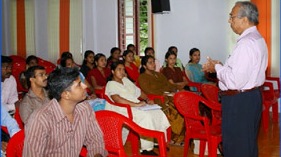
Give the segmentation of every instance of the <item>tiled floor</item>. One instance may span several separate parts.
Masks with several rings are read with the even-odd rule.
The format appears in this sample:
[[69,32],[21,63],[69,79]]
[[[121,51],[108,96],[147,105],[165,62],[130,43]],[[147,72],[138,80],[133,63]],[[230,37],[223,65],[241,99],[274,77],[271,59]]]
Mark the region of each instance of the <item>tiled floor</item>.
[[[279,123],[271,123],[270,126],[269,131],[266,133],[261,129],[260,128],[258,140],[259,150],[259,157],[280,157],[280,141],[279,132],[280,128]],[[183,147],[177,146],[172,146],[171,144],[170,149],[171,150],[167,152],[168,156],[169,157],[182,157],[183,155]],[[189,149],[188,157],[198,157],[198,155],[193,154],[192,149]],[[130,143],[129,143],[127,144],[126,144],[125,148],[128,152],[128,154],[130,154],[129,147],[130,147]],[[155,149],[155,152],[157,152],[157,149]],[[219,154],[218,157],[220,157]]]

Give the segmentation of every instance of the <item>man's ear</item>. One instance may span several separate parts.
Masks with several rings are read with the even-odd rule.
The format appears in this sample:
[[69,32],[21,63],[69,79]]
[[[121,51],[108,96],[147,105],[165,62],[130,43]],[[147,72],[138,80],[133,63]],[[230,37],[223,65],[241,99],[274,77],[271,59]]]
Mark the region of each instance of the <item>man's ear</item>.
[[61,98],[68,100],[70,98],[70,94],[69,91],[64,91],[63,93],[62,91]]

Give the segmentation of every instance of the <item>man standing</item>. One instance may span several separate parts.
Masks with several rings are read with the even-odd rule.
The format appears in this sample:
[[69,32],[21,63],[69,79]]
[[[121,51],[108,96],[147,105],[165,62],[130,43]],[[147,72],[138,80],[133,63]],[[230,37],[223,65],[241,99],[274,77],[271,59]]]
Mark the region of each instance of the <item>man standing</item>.
[[39,108],[40,107],[51,100],[48,97],[47,91],[44,89],[47,85],[47,76],[45,68],[41,66],[33,66],[29,68],[28,69],[24,75],[25,75],[27,86],[29,89],[28,93],[25,95],[21,103],[20,104],[19,110],[20,116],[24,124],[26,124],[28,119],[32,112]]
[[224,65],[222,65],[217,61],[209,59],[203,69],[209,72],[217,72],[217,76],[219,80],[219,83],[222,106],[222,126],[223,150],[225,157],[257,157],[258,155],[257,137],[262,109],[262,99],[261,92],[259,88],[265,82],[265,72],[267,65],[268,53],[265,41],[255,26],[258,24],[258,12],[257,8],[253,3],[246,1],[240,2],[240,1],[235,4],[230,14],[229,22],[233,31],[240,36],[232,53]]
[[107,156],[107,152],[104,144],[103,135],[95,117],[95,115],[90,106],[85,102],[79,103],[86,98],[86,85],[81,82],[78,69],[68,68],[60,68],[51,73],[48,79],[49,94],[54,98],[51,101],[34,112],[30,117],[25,127],[25,137],[23,153],[23,157],[52,156],[78,157],[83,145],[87,146],[88,153],[87,155],[91,157],[98,157]]
[[12,115],[14,114],[15,110],[15,104],[19,104],[18,97],[17,88],[17,84],[15,79],[13,75],[12,77],[12,60],[10,57],[1,55],[2,74],[1,81],[2,81],[1,92],[1,102],[8,112]]

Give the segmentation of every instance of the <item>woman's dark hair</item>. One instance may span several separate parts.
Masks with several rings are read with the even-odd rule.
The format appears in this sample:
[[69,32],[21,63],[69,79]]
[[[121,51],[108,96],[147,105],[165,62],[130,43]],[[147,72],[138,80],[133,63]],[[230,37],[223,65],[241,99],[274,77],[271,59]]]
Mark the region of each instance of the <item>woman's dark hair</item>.
[[61,59],[66,57],[70,57],[73,58],[72,54],[70,52],[66,51],[67,52],[63,52],[61,56]]
[[36,60],[37,64],[38,62],[38,58],[36,56],[32,55],[31,55],[27,57],[26,60],[26,64],[29,65],[29,64],[32,60]]
[[119,51],[121,52],[121,49],[117,47],[113,47],[110,51],[110,55],[111,54],[109,58],[108,59],[108,60],[112,60],[112,56],[114,52],[118,50]]
[[155,53],[154,49],[151,47],[146,47],[144,51],[145,56],[146,56],[148,51],[150,50],[154,51],[152,52]]
[[97,66],[96,62],[98,62],[98,61],[101,57],[105,57],[106,59],[106,56],[104,55],[105,54],[99,53],[95,55],[94,58],[94,64],[96,69]]
[[[178,51],[177,47],[175,46],[170,46],[168,49],[168,51],[174,51],[171,49],[176,49]],[[177,53],[176,51],[175,53]]]
[[156,59],[154,57],[150,55],[147,55],[143,57],[141,61],[140,75],[141,74],[145,72],[145,70],[144,65],[145,67],[147,63],[150,58],[152,58],[154,60]]
[[[192,56],[194,52],[199,51],[199,52],[201,51],[197,48],[192,48],[189,52],[189,56]],[[191,58],[188,63],[191,63],[192,62]]]
[[[116,61],[118,62],[113,62],[110,67],[110,70],[113,71],[117,68],[118,65],[122,65],[125,66],[123,61]],[[107,81],[111,81],[113,78],[113,76],[112,71],[110,75],[107,79]]]
[[117,47],[113,47],[110,51],[111,55],[113,55],[113,53],[117,50],[121,52],[121,49]]
[[91,50],[86,50],[84,54],[84,59],[82,65],[86,65],[87,63],[86,58],[91,54],[93,54],[95,57],[95,53]]
[[134,52],[130,50],[125,50],[123,53],[123,57],[127,56],[129,53],[135,54],[134,53]]
[[32,66],[34,67],[29,67],[24,73],[24,74],[28,88],[32,87],[31,86],[30,78],[35,77],[35,70],[44,70],[46,69],[42,66]]
[[127,46],[127,50],[131,47],[135,47],[135,45],[133,44],[128,44]]
[[64,56],[66,57],[62,57],[60,61],[61,68],[62,67],[66,67],[66,62],[69,58],[70,59],[74,62],[73,58],[69,56]]
[[69,87],[71,87],[73,83],[79,76],[79,71],[77,68],[73,68],[61,67],[60,69],[56,69],[49,75],[48,80],[48,86],[50,99],[55,98],[58,102],[61,98],[61,94],[65,91],[69,89]]
[[170,57],[168,56],[175,55],[177,58],[177,54],[173,51],[168,51],[165,55],[165,59],[168,59]]

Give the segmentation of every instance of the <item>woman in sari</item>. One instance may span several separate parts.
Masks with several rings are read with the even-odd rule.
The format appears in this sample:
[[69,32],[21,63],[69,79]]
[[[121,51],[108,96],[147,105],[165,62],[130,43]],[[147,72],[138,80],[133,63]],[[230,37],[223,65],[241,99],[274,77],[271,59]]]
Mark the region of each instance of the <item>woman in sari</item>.
[[[133,121],[142,127],[147,129],[160,131],[166,133],[167,129],[170,125],[168,120],[164,113],[160,110],[150,110],[144,111],[137,108],[146,104],[153,104],[154,102],[148,99],[147,95],[144,93],[133,83],[126,77],[124,64],[121,62],[116,62],[111,65],[112,78],[110,76],[110,81],[106,84],[105,93],[111,101],[118,103],[127,104],[131,106],[133,117]],[[154,143],[153,139],[145,137],[141,137],[141,150],[143,155],[158,155],[153,151]],[[121,114],[127,116],[127,110],[121,107],[119,107],[109,103],[106,103],[106,110],[110,110]],[[123,129],[124,138],[128,133],[126,129]],[[138,99],[139,97],[146,101],[141,101]],[[123,138],[123,143],[125,140]]]
[[173,103],[173,96],[174,94],[177,90],[176,86],[171,84],[166,78],[163,74],[160,73],[155,71],[155,62],[154,57],[150,56],[146,56],[142,58],[141,64],[142,66],[140,70],[141,73],[138,79],[138,85],[139,83],[141,89],[147,94],[163,95],[165,98],[165,103],[163,104],[164,103],[156,102],[160,105],[161,105],[163,111],[166,115],[168,118],[170,122],[172,130],[172,140],[173,144],[180,145],[182,145],[184,140],[184,120],[175,107]]

